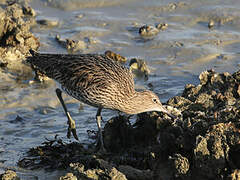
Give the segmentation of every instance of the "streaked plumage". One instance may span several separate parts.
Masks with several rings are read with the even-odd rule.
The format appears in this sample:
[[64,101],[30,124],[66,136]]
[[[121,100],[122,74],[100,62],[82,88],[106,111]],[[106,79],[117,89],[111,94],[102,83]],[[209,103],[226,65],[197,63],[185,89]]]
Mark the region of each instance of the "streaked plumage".
[[[128,114],[135,114],[148,111],[159,111],[168,113],[166,109],[162,105],[158,97],[152,92],[147,90],[140,92],[135,91],[133,77],[132,73],[125,67],[116,61],[109,59],[106,55],[94,54],[66,55],[60,54],[39,54],[31,51],[33,57],[28,57],[27,61],[31,63],[34,67],[38,69],[49,77],[57,81],[65,92],[71,96],[85,103],[98,108],[97,116],[101,117],[100,113],[102,108],[112,109],[124,112]],[[68,113],[66,109],[65,113]],[[99,130],[101,130],[100,126]]]

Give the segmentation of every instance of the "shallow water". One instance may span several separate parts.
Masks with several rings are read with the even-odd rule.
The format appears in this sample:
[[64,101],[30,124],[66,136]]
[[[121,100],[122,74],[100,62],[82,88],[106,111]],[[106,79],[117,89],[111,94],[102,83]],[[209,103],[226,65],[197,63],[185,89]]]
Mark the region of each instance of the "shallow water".
[[[40,38],[41,45],[40,52],[59,53],[68,53],[54,39],[57,33],[64,39],[84,40],[88,38],[93,39],[95,43],[91,43],[85,48],[80,53],[102,53],[109,49],[128,58],[137,57],[145,60],[151,71],[150,76],[147,82],[141,79],[136,79],[137,87],[146,87],[151,82],[153,91],[157,93],[163,102],[175,95],[180,95],[186,83],[198,84],[198,73],[212,68],[219,72],[227,71],[231,73],[239,69],[240,21],[240,1],[232,0],[226,1],[222,0],[200,1],[184,1],[154,0],[150,1],[138,0],[90,0],[60,0],[44,1],[32,0],[31,5],[38,13],[37,20],[44,19],[58,20],[60,25],[53,27],[35,26],[32,30],[36,36]],[[47,138],[51,139],[57,134],[66,140],[67,127],[66,118],[58,101],[55,94],[55,83],[50,81],[48,85],[33,84],[29,85],[27,81],[17,81],[14,75],[1,72],[0,83],[0,174],[4,167],[11,166],[16,167],[16,163],[30,147],[37,146]],[[81,142],[91,143],[86,133],[87,129],[96,130],[95,115],[97,109],[82,104],[68,96],[64,96],[69,110],[77,123],[77,131]],[[141,38],[138,33],[138,27],[146,24],[154,25],[158,23],[168,23],[167,29],[150,38]],[[113,116],[113,112],[105,110],[102,115],[106,121]],[[39,176],[42,172],[33,171],[29,173],[35,174],[41,179],[46,179],[47,175]],[[211,19],[215,21],[214,29],[209,30],[208,23]],[[23,179],[32,179],[25,175]],[[29,174],[23,170],[18,170],[21,172]]]

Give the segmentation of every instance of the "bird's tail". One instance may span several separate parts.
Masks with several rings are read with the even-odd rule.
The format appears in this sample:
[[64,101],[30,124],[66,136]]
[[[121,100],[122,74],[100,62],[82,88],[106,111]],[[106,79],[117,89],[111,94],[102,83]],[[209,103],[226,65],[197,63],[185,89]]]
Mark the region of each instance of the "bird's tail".
[[30,49],[29,51],[31,55],[32,56],[28,56],[26,59],[26,62],[30,63],[32,66],[34,58],[39,54],[35,51],[36,50]]
[[29,51],[32,56],[36,56],[38,54],[35,50],[31,49]]
[[56,59],[57,59],[56,55],[40,53],[37,52],[32,49],[29,50],[29,51],[31,55],[26,58],[26,62],[30,64],[32,68],[35,72],[40,72],[38,73],[44,74],[49,77],[52,77],[56,67],[57,67],[57,63]]

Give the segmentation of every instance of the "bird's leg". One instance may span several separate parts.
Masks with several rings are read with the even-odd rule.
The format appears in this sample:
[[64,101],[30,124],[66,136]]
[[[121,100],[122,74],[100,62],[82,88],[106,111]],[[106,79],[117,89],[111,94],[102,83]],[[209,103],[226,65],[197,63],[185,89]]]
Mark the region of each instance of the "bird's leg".
[[102,133],[101,122],[102,118],[101,115],[102,108],[99,107],[96,115],[96,119],[98,128],[98,133],[97,146],[100,142],[100,151],[105,152],[107,151],[105,150],[104,146]]
[[69,124],[68,128],[67,137],[69,138],[71,137],[71,133],[72,133],[75,139],[78,140],[79,140],[76,132],[76,128],[75,121],[71,118],[70,113],[69,113],[65,104],[62,98],[62,91],[58,88],[57,87],[56,92],[57,96],[62,105],[63,108],[68,119],[68,126]]

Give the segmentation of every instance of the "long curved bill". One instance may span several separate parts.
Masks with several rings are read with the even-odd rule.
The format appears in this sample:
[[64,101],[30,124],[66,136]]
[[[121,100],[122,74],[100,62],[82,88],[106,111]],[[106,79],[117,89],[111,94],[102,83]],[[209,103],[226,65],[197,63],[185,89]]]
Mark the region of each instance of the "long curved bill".
[[166,114],[173,119],[174,119],[178,118],[174,115],[170,113],[169,112],[166,108],[162,106],[161,111],[162,112]]

